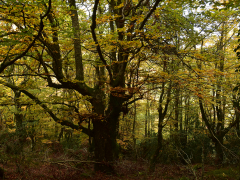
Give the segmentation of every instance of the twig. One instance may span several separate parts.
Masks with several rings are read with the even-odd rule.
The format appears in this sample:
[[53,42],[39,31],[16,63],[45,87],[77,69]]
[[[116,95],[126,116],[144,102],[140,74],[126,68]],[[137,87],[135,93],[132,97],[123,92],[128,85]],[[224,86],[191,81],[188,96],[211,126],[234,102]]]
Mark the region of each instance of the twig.
[[102,162],[91,161],[87,161],[75,160],[71,160],[57,161],[52,161],[42,160],[43,162],[56,163],[63,163],[72,162],[85,163],[95,163],[95,164],[99,163],[99,164]]
[[[191,158],[189,158],[189,157],[182,149],[178,149],[178,152],[183,159],[188,165],[194,176],[196,180],[198,180],[198,178],[196,174],[196,172],[191,162]],[[185,154],[187,158],[184,158],[183,154],[181,153],[184,153]]]

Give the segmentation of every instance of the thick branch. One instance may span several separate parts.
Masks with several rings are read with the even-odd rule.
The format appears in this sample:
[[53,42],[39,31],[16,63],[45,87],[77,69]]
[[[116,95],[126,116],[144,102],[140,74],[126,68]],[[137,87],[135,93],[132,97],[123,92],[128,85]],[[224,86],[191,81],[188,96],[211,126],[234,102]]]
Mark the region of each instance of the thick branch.
[[156,9],[159,4],[162,0],[157,0],[154,5],[144,19],[141,24],[139,28],[139,30],[142,30],[148,20],[153,13]]
[[163,114],[164,118],[165,117],[168,109],[169,104],[171,100],[170,97],[171,99],[171,92],[172,86],[172,82],[170,82],[167,92],[167,99]]
[[82,59],[81,41],[80,38],[80,28],[78,16],[76,4],[75,0],[69,0],[69,4],[71,9],[70,11],[71,13],[72,25],[74,36],[73,42],[74,42],[75,61],[76,71],[76,79],[80,81],[84,81],[84,75]]
[[215,132],[213,131],[212,130],[211,126],[208,120],[205,112],[204,109],[202,101],[202,100],[199,96],[199,102],[200,110],[202,115],[202,119],[205,123],[210,133],[212,138],[215,137]]
[[[49,20],[51,24],[52,36],[53,43],[46,43],[46,47],[47,47],[53,59],[52,66],[53,66],[53,70],[59,82],[61,82],[62,81],[64,77],[62,69],[62,62],[60,50],[59,40],[58,35],[58,31],[56,30],[58,25],[55,20],[53,16],[52,12],[48,14],[48,20]],[[46,37],[46,34],[43,32],[42,34]],[[41,38],[40,39],[41,41]]]
[[93,39],[96,45],[97,51],[100,58],[100,59],[104,65],[105,65],[108,72],[110,78],[110,82],[112,82],[113,81],[111,69],[110,68],[103,56],[102,51],[98,42],[95,31],[96,25],[96,15],[97,9],[99,2],[99,0],[95,0],[94,8],[93,11],[92,20],[91,31]]
[[20,32],[8,32],[3,34],[2,35],[1,33],[0,38],[14,34],[18,34]]
[[1,80],[0,79],[0,84],[4,84],[3,85],[8,87],[12,89],[12,90],[16,90],[21,92],[28,96],[31,99],[37,104],[41,106],[52,118],[55,122],[59,123],[59,124],[67,126],[73,129],[79,130],[81,129],[83,133],[88,134],[86,135],[92,136],[92,131],[89,132],[89,129],[86,128],[80,125],[76,125],[71,122],[64,120],[60,119],[53,113],[51,109],[50,109],[42,102],[35,96],[26,90],[20,88],[14,85]]

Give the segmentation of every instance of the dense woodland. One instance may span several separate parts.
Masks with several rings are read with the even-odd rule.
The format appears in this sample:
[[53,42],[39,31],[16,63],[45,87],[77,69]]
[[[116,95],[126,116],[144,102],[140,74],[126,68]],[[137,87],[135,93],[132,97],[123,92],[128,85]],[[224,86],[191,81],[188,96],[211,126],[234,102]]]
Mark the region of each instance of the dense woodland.
[[0,178],[16,179],[149,179],[240,179],[240,89],[240,47],[238,39],[240,2],[228,0],[204,0],[200,1],[184,0],[12,0],[0,0],[0,167]]

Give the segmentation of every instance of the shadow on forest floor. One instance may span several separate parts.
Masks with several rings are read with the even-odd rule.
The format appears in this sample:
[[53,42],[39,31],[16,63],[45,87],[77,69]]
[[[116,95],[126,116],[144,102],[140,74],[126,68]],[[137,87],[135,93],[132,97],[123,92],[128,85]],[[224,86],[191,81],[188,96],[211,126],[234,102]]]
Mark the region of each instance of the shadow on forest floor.
[[[103,180],[107,179],[111,180],[124,179],[124,180],[131,179],[140,179],[163,180],[168,179],[179,180],[190,180],[195,179],[193,175],[187,166],[174,164],[175,165],[163,165],[159,164],[157,165],[155,173],[149,174],[147,170],[149,165],[147,161],[133,161],[123,160],[115,163],[116,175],[108,175],[101,173],[93,173],[93,162],[88,162],[80,163],[72,158],[69,157],[65,154],[51,154],[46,158],[46,154],[39,154],[33,153],[20,162],[20,159],[16,158],[9,158],[10,160],[3,167],[2,163],[1,165],[5,170],[5,179],[11,179],[48,180],[63,180],[86,179]],[[220,168],[213,166],[206,165],[205,168],[204,179],[214,180],[212,179],[221,180],[236,180],[236,177],[239,176],[239,171],[237,171],[237,167],[228,166]],[[201,179],[201,168],[196,168],[196,173],[199,179]]]

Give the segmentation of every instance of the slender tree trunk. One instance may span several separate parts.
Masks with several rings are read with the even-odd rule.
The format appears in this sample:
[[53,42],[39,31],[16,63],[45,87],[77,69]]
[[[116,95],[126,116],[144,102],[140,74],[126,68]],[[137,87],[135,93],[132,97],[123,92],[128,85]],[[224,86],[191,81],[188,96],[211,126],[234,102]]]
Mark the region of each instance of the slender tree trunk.
[[160,154],[160,152],[162,148],[163,134],[162,135],[163,127],[164,127],[163,124],[164,119],[167,113],[168,107],[170,102],[171,90],[172,86],[170,81],[170,83],[167,92],[166,103],[164,109],[163,108],[163,103],[165,88],[165,83],[162,84],[162,91],[160,95],[159,102],[158,113],[159,117],[158,128],[158,133],[157,138],[158,142],[157,147],[153,156],[151,160],[149,170],[150,172],[154,172],[155,170],[156,163],[158,158]]
[[149,110],[149,106],[148,103],[149,105],[149,100],[147,99],[146,107],[145,118],[145,137],[148,137],[148,130],[149,132],[148,128],[149,126],[148,127],[149,122],[148,121],[149,115],[148,114]]
[[236,117],[236,121],[237,121],[236,125],[236,129],[238,137],[240,137],[240,131],[239,126],[240,118],[240,114],[238,109],[235,110]]
[[189,96],[187,97],[185,97],[185,107],[184,112],[185,110],[184,115],[185,113],[184,120],[184,127],[183,134],[182,138],[181,143],[183,146],[184,147],[187,145],[188,131],[189,115],[189,104],[190,106],[189,100]]
[[162,148],[163,134],[162,136],[163,126],[164,114],[163,116],[162,112],[159,111],[159,119],[158,128],[157,141],[158,139],[157,147],[155,151],[154,155],[151,160],[149,170],[150,172],[154,172],[155,171],[155,167],[157,162],[157,160],[160,154],[160,152]]
[[[136,102],[134,102],[134,112],[133,125],[132,132],[133,142],[133,146],[135,150],[136,142],[136,135],[135,131],[136,125]],[[134,98],[135,100],[135,95]]]
[[21,113],[21,106],[19,102],[19,100],[21,92],[17,91],[14,91],[14,96],[15,94],[14,99],[15,107],[16,111],[14,115],[15,115],[15,119],[17,128],[17,131],[19,131],[19,134],[23,129],[22,130],[23,126],[22,128],[23,115]]
[[55,123],[54,128],[54,136],[58,141],[58,134],[59,128],[57,123]]
[[4,129],[3,120],[2,110],[1,112],[0,110],[0,131]]
[[175,99],[175,112],[174,127],[174,139],[175,145],[179,146],[179,126],[178,128],[179,124],[179,102],[180,88],[179,90],[178,84],[176,84]]
[[58,136],[58,140],[60,143],[61,139],[63,139],[63,133],[65,128],[63,127],[62,126],[60,132]]
[[221,164],[223,162],[224,156],[222,147],[223,141],[223,136],[215,136],[217,137],[213,139],[214,144],[215,146],[216,154],[215,161],[216,165]]
[[148,134],[148,137],[152,136],[151,135],[151,125],[150,127],[151,123],[151,118],[150,113],[150,109],[148,107],[148,129],[147,127],[148,131],[147,130]]
[[22,152],[23,148],[23,145],[25,141],[26,137],[25,128],[24,130],[23,121],[23,114],[21,112],[21,105],[19,101],[19,100],[21,93],[20,91],[14,91],[14,100],[16,111],[14,114],[16,123],[16,131],[18,135],[20,145],[19,146],[19,152]]
[[[176,88],[175,97],[175,117],[174,122],[175,120],[174,125],[174,129],[175,133],[178,133],[178,129],[179,121],[178,123],[179,119],[179,95],[180,91],[179,87]],[[178,86],[177,84],[176,86]]]
[[[183,109],[181,108],[179,110],[179,127],[181,134],[183,130]],[[182,93],[179,100],[179,103],[180,107],[182,107],[183,102],[182,101]]]

